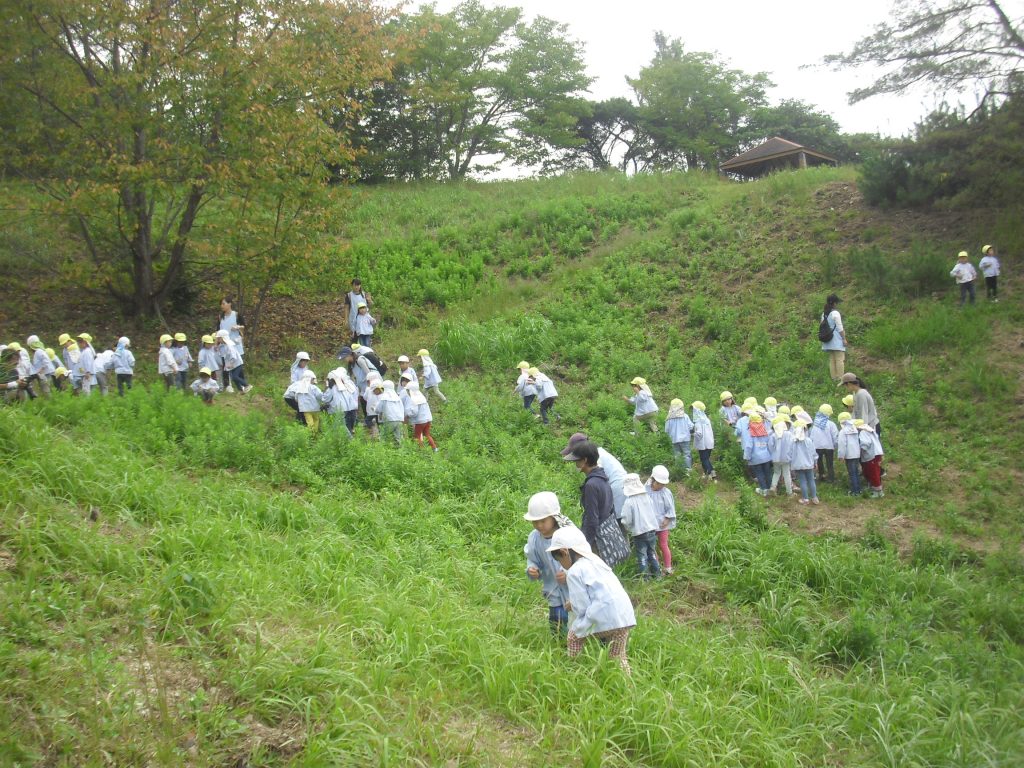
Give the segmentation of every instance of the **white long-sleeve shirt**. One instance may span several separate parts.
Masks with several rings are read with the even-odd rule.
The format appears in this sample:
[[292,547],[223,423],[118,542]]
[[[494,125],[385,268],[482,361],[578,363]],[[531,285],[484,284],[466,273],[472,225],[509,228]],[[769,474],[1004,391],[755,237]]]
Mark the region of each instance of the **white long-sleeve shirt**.
[[990,254],[985,256],[980,260],[979,265],[982,272],[985,277],[995,277],[1000,275],[1000,264],[999,259],[995,256]]
[[159,351],[158,362],[158,374],[163,375],[177,373],[178,369],[171,347],[161,346]]
[[976,279],[977,273],[974,267],[968,262],[958,262],[950,272],[950,276],[955,277],[957,285],[970,282]]
[[602,566],[582,557],[574,563],[567,572],[567,584],[573,616],[571,629],[575,635],[582,638],[594,633],[636,626],[636,619],[634,610],[628,595],[612,570],[606,566]]

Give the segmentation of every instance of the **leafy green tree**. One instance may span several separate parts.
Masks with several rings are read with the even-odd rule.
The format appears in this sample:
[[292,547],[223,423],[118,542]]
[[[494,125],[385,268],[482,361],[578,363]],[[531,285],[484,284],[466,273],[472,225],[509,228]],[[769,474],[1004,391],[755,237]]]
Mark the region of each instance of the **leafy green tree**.
[[857,42],[849,52],[827,56],[824,61],[836,68],[869,65],[884,67],[887,71],[871,85],[854,91],[849,95],[852,104],[882,93],[901,93],[912,86],[923,83],[942,93],[980,87],[984,89],[984,101],[993,96],[1004,96],[1021,91],[1021,73],[1024,68],[1024,31],[1021,18],[1013,19],[1007,11],[1007,3],[993,0],[900,0],[894,6],[890,20],[877,26],[874,32]]
[[759,107],[751,113],[746,132],[749,144],[755,144],[775,136],[781,137],[834,156],[842,161],[851,159],[848,145],[839,125],[832,116],[802,101],[790,99],[782,101],[776,105]]
[[578,118],[587,113],[586,103],[577,95],[591,83],[585,73],[581,46],[568,37],[566,27],[542,16],[526,24],[521,9],[499,6],[487,9],[477,0],[467,0],[449,13],[440,15],[432,5],[403,19],[397,29],[411,45],[411,50],[400,52],[393,83],[377,85],[366,95],[372,104],[361,127],[361,142],[366,152],[367,178],[463,178],[472,172],[492,169],[501,163],[538,164],[558,149],[580,143],[575,131]]
[[573,146],[567,147],[561,155],[549,164],[551,168],[572,169],[592,169],[603,170],[614,168],[626,171],[634,164],[641,134],[637,106],[622,96],[598,102],[590,102],[586,113],[577,118],[575,132],[578,142]]
[[324,119],[330,114],[353,114],[358,108],[347,94],[389,74],[378,11],[360,0],[118,0],[12,0],[4,5],[0,73],[6,102],[0,109],[0,142],[10,170],[38,184],[53,200],[52,212],[73,223],[92,265],[82,276],[84,284],[107,290],[137,314],[158,316],[170,293],[186,279],[186,259],[206,206],[217,199],[251,238],[243,253],[273,260],[303,252],[296,242],[311,232],[287,222],[311,223],[329,163],[343,167],[355,159],[350,139],[329,129]]
[[765,73],[751,75],[727,67],[712,54],[703,52],[686,53],[681,42],[658,32],[655,36],[656,52],[650,64],[643,68],[636,78],[626,78],[636,95],[638,120],[641,133],[634,150],[637,165],[648,168],[713,168],[736,153],[752,113],[766,103],[765,89],[771,85]]

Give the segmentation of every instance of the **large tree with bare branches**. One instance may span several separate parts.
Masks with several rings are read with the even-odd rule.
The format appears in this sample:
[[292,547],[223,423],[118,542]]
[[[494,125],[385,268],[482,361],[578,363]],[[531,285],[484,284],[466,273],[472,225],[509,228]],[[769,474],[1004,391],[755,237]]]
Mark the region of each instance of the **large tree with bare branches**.
[[192,239],[209,203],[245,220],[235,229],[248,232],[253,268],[273,267],[278,256],[299,254],[329,164],[342,165],[352,160],[351,143],[327,124],[327,117],[358,109],[349,95],[388,74],[378,9],[365,0],[9,0],[0,17],[0,86],[3,96],[0,135],[6,170],[31,181],[49,195],[55,220],[69,224],[78,237],[68,248],[84,251],[83,282],[110,292],[138,315],[158,315],[171,290],[182,281]]

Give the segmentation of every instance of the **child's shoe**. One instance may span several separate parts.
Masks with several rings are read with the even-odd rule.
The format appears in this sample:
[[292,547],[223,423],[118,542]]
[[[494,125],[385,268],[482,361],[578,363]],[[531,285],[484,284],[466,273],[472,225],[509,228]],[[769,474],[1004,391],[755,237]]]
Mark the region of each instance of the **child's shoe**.
[[872,489],[870,496],[872,498],[880,498],[884,497],[884,491],[881,489]]
[[816,497],[811,500],[812,505],[820,505],[820,499]]
[[234,394],[235,392],[233,386],[229,384],[225,389],[224,392],[228,394]]
[[802,498],[798,500],[798,503],[802,505],[807,505],[811,502],[807,499]]
[[252,390],[253,386],[251,385],[247,385],[241,389],[242,394],[246,394]]

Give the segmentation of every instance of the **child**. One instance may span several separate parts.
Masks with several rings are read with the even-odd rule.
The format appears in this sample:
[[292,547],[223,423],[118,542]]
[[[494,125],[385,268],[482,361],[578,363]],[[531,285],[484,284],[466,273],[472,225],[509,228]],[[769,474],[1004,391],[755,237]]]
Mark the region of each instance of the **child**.
[[284,393],[286,400],[290,396],[296,400],[299,412],[302,416],[306,425],[314,435],[320,431],[320,412],[323,393],[316,385],[317,378],[314,372],[307,369],[303,373],[300,379],[289,386]]
[[668,543],[669,537],[669,531],[676,527],[677,519],[674,498],[671,490],[667,487],[669,482],[669,470],[662,465],[657,465],[652,469],[652,473],[645,486],[647,492],[655,509],[656,515],[659,519],[659,528],[657,532],[657,540],[662,559],[661,561],[665,574],[673,574],[672,558]]
[[303,372],[308,369],[310,361],[310,356],[307,352],[299,351],[296,355],[295,359],[292,364],[290,371],[291,383],[298,381],[302,376]]
[[966,250],[958,253],[958,261],[950,272],[950,276],[955,278],[956,282],[960,289],[960,306],[963,306],[968,295],[970,298],[970,304],[975,304],[975,282],[977,275],[975,268],[968,261],[969,255]]
[[24,350],[18,342],[13,342],[3,347],[0,354],[5,360],[6,368],[3,372],[3,386],[8,397],[23,401],[27,399],[34,399],[35,395],[31,387],[31,362],[26,360],[27,355],[23,354]]
[[854,407],[855,403],[855,398],[853,394],[848,394],[843,397],[841,401],[845,408],[850,409]]
[[77,372],[80,378],[80,389],[82,394],[88,396],[95,381],[95,360],[96,354],[94,349],[91,345],[92,337],[87,333],[80,333],[77,339],[79,354],[77,366]]
[[214,348],[215,340],[213,335],[205,335],[201,337],[202,345],[198,352],[198,365],[200,368],[205,367],[211,370],[212,376],[216,379],[221,379],[221,359]]
[[833,414],[833,407],[828,404],[821,404],[819,408],[810,431],[810,436],[817,453],[817,478],[824,482],[826,477],[826,469],[828,477],[827,482],[835,483],[834,455],[839,433],[837,425],[829,419]]
[[135,358],[130,349],[130,338],[122,336],[118,340],[116,349],[114,353],[114,370],[119,396],[123,396],[126,389],[132,389]]
[[534,413],[532,405],[537,395],[537,388],[530,378],[529,371],[530,367],[529,363],[525,361],[521,361],[517,366],[519,376],[514,391],[522,397],[524,409]]
[[616,659],[625,673],[630,674],[627,650],[629,632],[636,624],[635,612],[628,596],[611,568],[593,552],[582,531],[575,527],[564,527],[555,530],[547,549],[566,572],[569,601],[565,606],[571,615],[571,624],[567,637],[567,652],[572,659],[580,654],[587,637],[594,635],[608,645],[609,657]]
[[847,412],[841,412],[838,417],[839,422],[842,426],[838,433],[836,453],[838,458],[844,461],[848,472],[850,489],[847,495],[854,496],[860,496],[861,492],[860,481],[860,452],[859,433],[853,422],[851,414]]
[[982,249],[983,258],[979,261],[979,266],[985,278],[987,299],[998,304],[998,277],[1000,273],[1000,262],[997,255],[996,250],[993,245],[985,245]]
[[658,432],[658,427],[656,421],[659,408],[653,398],[652,393],[645,379],[639,376],[630,381],[634,393],[633,397],[623,396],[624,401],[634,404],[634,414],[633,418],[637,425],[638,430],[641,424],[646,424],[652,432]]
[[808,429],[812,423],[811,417],[807,413],[802,413],[797,416],[793,431],[792,466],[801,488],[802,497],[798,503],[805,505],[810,503],[815,505],[819,504],[814,476],[814,469],[816,461],[816,453],[813,442],[808,433]]
[[64,368],[69,372],[73,390],[77,393],[80,386],[80,382],[76,375],[77,373],[77,364],[80,353],[78,346],[67,332],[59,335],[58,343],[62,348],[61,356]]
[[560,505],[556,495],[548,490],[531,495],[524,519],[532,524],[534,529],[530,534],[524,549],[527,563],[526,574],[530,580],[541,580],[542,592],[549,605],[549,624],[553,633],[567,633],[569,618],[565,605],[569,599],[565,571],[547,549],[554,532],[560,529],[575,527],[571,520],[560,512]]
[[193,360],[191,353],[187,345],[187,336],[183,333],[179,332],[174,334],[174,344],[172,350],[178,369],[177,375],[179,388],[183,390],[186,386],[188,375],[188,370]]
[[356,305],[358,307],[353,329],[359,344],[366,346],[371,346],[374,332],[374,328],[378,321],[369,314],[369,310],[367,304],[361,301]]
[[439,371],[426,349],[420,349],[417,353],[421,360],[424,394],[430,394],[432,388],[442,402],[446,403],[447,399],[438,387],[442,380]]
[[692,468],[691,435],[694,425],[686,413],[684,402],[677,398],[671,401],[665,424],[665,430],[669,437],[672,445],[674,457],[682,456],[684,460],[686,471],[690,472]]
[[740,408],[736,405],[734,397],[730,391],[726,390],[720,394],[720,399],[721,405],[720,410],[720,414],[728,429],[734,429],[737,422],[741,415]]
[[70,373],[62,364],[55,369],[53,377],[53,386],[58,391],[63,391],[66,384],[70,378]]
[[743,436],[746,432],[748,428],[750,415],[756,412],[757,404],[756,398],[747,397],[740,408],[741,414],[734,426],[734,433],[737,438],[737,442],[742,443]]
[[414,437],[421,446],[425,440],[436,453],[438,451],[438,447],[431,434],[432,414],[427,400],[420,390],[417,382],[409,380],[405,387],[405,394],[407,395],[406,414],[409,421],[414,427]]
[[380,394],[383,394],[383,379],[376,373],[367,380],[364,398],[364,411],[365,417],[364,424],[372,440],[378,440],[379,434],[377,408]]
[[862,471],[871,489],[871,498],[880,498],[884,496],[882,485],[881,465],[883,450],[878,436],[875,430],[861,419],[856,419],[853,423],[857,427],[860,450],[860,458]]
[[705,412],[705,404],[701,401],[693,401],[692,406],[693,438],[693,449],[697,451],[705,478],[717,483],[717,476],[710,458],[715,444],[714,432],[710,421]]
[[338,367],[327,374],[328,388],[323,392],[322,403],[330,415],[343,414],[344,424],[350,438],[354,437],[354,428],[358,414],[358,390],[349,377],[346,368]]
[[655,550],[660,520],[651,499],[637,473],[630,473],[625,476],[623,488],[625,497],[622,513],[621,522],[632,536],[637,559],[638,573],[642,578],[657,578],[662,574]]
[[50,379],[55,369],[50,358],[38,336],[30,335],[26,342],[28,347],[32,350],[30,370],[30,375],[38,386],[40,393],[44,396],[50,396]]
[[248,383],[245,376],[243,357],[239,349],[231,338],[227,330],[218,330],[214,337],[217,344],[217,348],[223,361],[223,369],[227,374],[231,383],[224,391],[229,392],[233,391],[231,384],[237,384],[242,395],[248,393],[253,388]]
[[793,447],[793,434],[790,428],[790,418],[784,415],[777,415],[771,422],[774,435],[771,452],[773,471],[770,490],[771,494],[776,494],[780,479],[784,479],[787,495],[792,496],[794,492],[791,473],[791,466]]
[[212,374],[212,370],[206,366],[199,369],[199,378],[191,383],[191,388],[195,395],[200,396],[204,404],[208,406],[212,406],[216,393],[220,390],[220,386]]
[[778,415],[778,400],[771,396],[764,398],[764,417],[768,423],[773,423],[774,418]]
[[415,371],[415,369],[411,366],[409,357],[405,355],[401,355],[397,359],[399,367],[399,379],[414,379],[418,385],[419,383],[419,378]]
[[378,422],[381,432],[385,437],[389,435],[393,437],[396,443],[400,445],[404,436],[404,429],[405,411],[401,399],[395,389],[394,381],[383,381],[377,407]]
[[114,367],[115,363],[113,350],[108,349],[97,353],[94,362],[95,379],[100,391],[101,395],[105,396],[109,393],[110,384],[114,377]]
[[158,360],[158,373],[163,378],[165,385],[165,392],[177,386],[178,378],[178,368],[172,348],[174,338],[168,334],[163,334],[160,338],[160,345]]
[[770,486],[771,472],[771,451],[773,439],[769,434],[763,422],[763,418],[759,413],[753,412],[749,417],[749,423],[742,436],[743,457],[753,473],[758,485],[757,493],[767,497]]
[[548,414],[550,413],[555,416],[556,422],[560,422],[560,416],[552,410],[558,396],[558,392],[550,378],[544,374],[540,372],[538,368],[534,366],[528,370],[530,379],[537,389],[540,400],[540,412],[539,416],[544,424],[549,424]]

